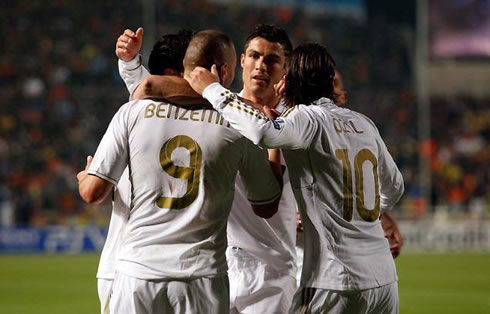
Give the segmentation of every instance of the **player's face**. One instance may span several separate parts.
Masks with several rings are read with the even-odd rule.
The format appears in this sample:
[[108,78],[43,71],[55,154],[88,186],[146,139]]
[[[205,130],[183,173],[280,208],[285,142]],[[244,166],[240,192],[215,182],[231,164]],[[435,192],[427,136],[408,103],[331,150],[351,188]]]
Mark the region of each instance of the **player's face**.
[[336,100],[337,104],[342,106],[346,104],[347,100],[347,93],[344,89],[344,84],[343,79],[341,75],[338,71],[335,71],[334,82],[333,92],[337,95]]
[[265,38],[257,37],[250,41],[246,51],[241,56],[242,76],[244,87],[244,96],[261,98],[274,97],[274,85],[280,81],[285,73],[285,57],[283,47],[278,43],[269,42]]

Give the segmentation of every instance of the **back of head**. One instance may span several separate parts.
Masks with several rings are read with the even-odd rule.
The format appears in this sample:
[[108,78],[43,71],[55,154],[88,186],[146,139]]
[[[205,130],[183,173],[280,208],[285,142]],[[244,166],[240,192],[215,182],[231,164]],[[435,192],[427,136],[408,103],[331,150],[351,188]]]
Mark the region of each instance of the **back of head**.
[[206,30],[199,32],[194,36],[189,45],[184,58],[184,68],[185,72],[193,70],[197,65],[209,69],[215,63],[218,67],[225,63],[229,64],[232,60],[236,59],[236,55],[234,45],[232,41],[228,36],[221,32],[216,30]]
[[292,45],[289,37],[287,33],[284,29],[277,25],[273,24],[257,24],[253,32],[249,35],[247,39],[244,47],[244,51],[246,51],[249,44],[251,40],[258,37],[263,38],[270,42],[275,43],[279,43],[283,49],[285,55],[287,59],[291,53],[292,49]]
[[176,75],[180,75],[184,70],[182,62],[188,45],[195,32],[187,29],[183,29],[175,34],[169,34],[163,35],[159,41],[155,43],[151,52],[148,63],[150,73],[154,75],[161,75],[168,74],[168,70],[173,70],[172,72]]
[[289,59],[288,66],[288,72],[286,78],[286,88],[285,97],[286,103],[290,106],[297,104],[309,104],[313,101],[323,97],[334,99],[333,82],[335,74],[335,63],[325,47],[315,43],[309,43],[297,47],[292,53]]

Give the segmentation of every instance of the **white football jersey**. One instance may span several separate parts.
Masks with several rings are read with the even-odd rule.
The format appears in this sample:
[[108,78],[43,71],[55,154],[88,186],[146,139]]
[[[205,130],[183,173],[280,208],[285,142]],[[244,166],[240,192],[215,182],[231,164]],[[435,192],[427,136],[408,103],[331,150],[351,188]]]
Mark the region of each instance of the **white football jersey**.
[[[101,253],[96,277],[103,279],[114,279],[115,273],[115,266],[117,259],[117,255],[122,231],[125,223],[129,215],[129,211],[131,190],[131,184],[129,180],[129,169],[125,169],[117,185],[114,189],[113,194],[112,211],[105,243]],[[120,75],[123,79],[129,92],[131,100],[134,91],[141,81],[151,74],[141,65],[141,56],[140,55],[128,62],[118,60],[118,67]]]
[[141,60],[141,55],[137,55],[133,60],[126,62],[119,59],[118,62],[118,67],[119,73],[125,84],[129,92],[130,96],[130,100],[132,99],[132,95],[134,91],[137,87],[146,77],[150,76],[150,74],[146,68],[142,65]]
[[101,253],[96,277],[100,279],[113,280],[115,275],[115,267],[120,244],[121,234],[123,232],[125,224],[128,219],[130,210],[131,190],[131,184],[129,180],[129,169],[127,166],[117,184],[118,185],[114,187],[111,216],[105,243]]
[[[184,109],[165,102],[156,102],[152,100],[136,100],[128,103],[121,107],[112,120],[98,148],[88,172],[116,185],[126,166],[129,165],[129,176],[132,187],[130,213],[122,234],[116,270],[140,279],[182,278],[210,277],[225,274],[227,269],[225,257],[226,241],[226,223],[233,198],[235,177],[239,170],[247,188],[247,197],[253,203],[268,203],[279,196],[280,189],[267,160],[267,151],[257,147],[237,132],[213,109]],[[250,209],[249,214],[255,215]]]
[[[240,176],[237,176],[235,187],[235,194],[228,222],[228,245],[244,249],[248,254],[267,264],[279,273],[288,274],[294,277],[297,271],[296,264],[296,253],[295,249],[296,235],[296,215],[297,207],[296,203],[289,179],[289,174],[286,167],[283,177],[283,190],[278,211],[274,216],[268,219],[264,219],[255,215],[246,215],[251,210],[251,206],[246,197],[246,190]],[[285,166],[285,162],[281,155],[281,164]],[[238,95],[242,96],[242,92]]]
[[[227,228],[228,238],[228,245],[245,249],[247,253],[268,264],[278,272],[288,274],[294,277],[297,271],[295,246],[296,238],[296,213],[297,207],[289,180],[287,168],[283,176],[283,190],[278,211],[272,218],[264,219],[255,215],[249,215],[251,206],[246,196],[246,191],[240,175],[236,176],[235,193]],[[141,81],[151,74],[141,65],[141,58],[138,57],[129,62],[119,61],[119,72],[125,83],[131,95]],[[283,159],[281,164],[285,164]]]
[[380,215],[394,206],[404,192],[402,176],[387,149],[373,122],[362,114],[336,106],[330,99],[322,98],[309,105],[298,105],[288,110],[279,119],[271,120],[252,109],[216,82],[205,89],[203,95],[239,131],[260,146],[282,148],[289,170],[291,183],[302,217],[305,233],[305,254],[301,285],[334,290],[359,290],[381,286],[397,280],[396,268],[380,223]]

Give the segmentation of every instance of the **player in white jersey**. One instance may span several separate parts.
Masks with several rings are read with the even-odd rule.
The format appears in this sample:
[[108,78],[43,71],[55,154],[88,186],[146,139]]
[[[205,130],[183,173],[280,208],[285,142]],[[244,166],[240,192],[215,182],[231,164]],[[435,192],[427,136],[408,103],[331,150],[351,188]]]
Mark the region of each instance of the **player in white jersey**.
[[[107,314],[109,310],[109,304],[115,272],[115,267],[120,239],[120,234],[130,212],[131,184],[129,180],[129,170],[127,167],[114,189],[111,218],[105,243],[100,258],[97,274],[97,285],[102,314]],[[194,33],[189,30],[182,30],[175,34],[167,34],[162,36],[160,40],[155,43],[149,59],[149,66],[151,74],[181,75],[183,72],[183,66],[182,61],[184,57],[187,46]],[[140,72],[139,76],[143,77],[150,74],[145,69],[132,61],[139,51],[141,47],[143,36],[143,29],[139,28],[135,34],[130,30],[126,30],[118,39],[116,46],[116,54],[120,60],[119,63],[121,67],[129,67],[134,72]],[[125,80],[128,90],[132,93],[141,79],[130,80],[133,78],[129,77]],[[121,71],[121,75],[124,75],[125,71]]]
[[[283,177],[284,185],[278,213],[268,220],[246,214],[250,209],[241,178],[237,177],[234,200],[228,223],[228,243],[227,258],[229,266],[230,288],[230,312],[235,313],[286,313],[290,306],[296,287],[295,275],[297,270],[295,246],[296,236],[295,216],[297,207],[286,170]],[[286,31],[275,25],[257,25],[246,41],[245,48],[241,58],[243,89],[239,95],[260,105],[281,110],[280,96],[275,94],[274,85],[280,81],[285,73],[285,64],[292,47]],[[168,93],[180,93],[170,89],[157,90],[155,86],[164,86],[170,82],[161,83],[162,78],[152,76],[146,78],[135,91],[135,97],[145,97],[145,91],[151,90],[150,96],[167,97]],[[180,88],[181,93],[188,93],[185,86],[194,94],[186,82]],[[277,159],[282,158],[277,150],[270,153]],[[131,71],[125,71],[123,78],[131,78]],[[132,82],[138,75],[139,71],[134,71]]]
[[398,297],[396,268],[380,222],[380,215],[392,209],[403,193],[403,178],[387,149],[373,122],[364,115],[335,105],[333,90],[334,62],[325,48],[317,44],[306,44],[295,49],[289,61],[285,95],[286,103],[292,107],[276,121],[265,117],[216,82],[215,67],[210,71],[198,67],[187,77],[193,88],[204,96],[237,130],[262,147],[281,147],[290,171],[290,179],[301,214],[305,233],[305,258],[300,288],[295,295],[290,313],[398,313]]
[[[403,238],[396,222],[386,211],[381,217],[381,222],[385,237],[389,240],[391,253],[394,258],[398,257],[401,251],[403,244]],[[340,107],[345,107],[348,99],[348,93],[344,88],[344,83],[343,78],[339,71],[335,68],[334,85],[333,91],[334,93],[334,103]],[[298,213],[297,220],[297,237],[296,250],[298,271],[296,276],[298,287],[300,283],[304,252],[304,240],[302,224]]]
[[[229,309],[228,280],[226,274],[226,223],[233,197],[233,184],[238,168],[242,175],[255,212],[265,218],[271,217],[276,211],[280,193],[280,187],[270,168],[265,151],[257,148],[231,128],[213,109],[183,109],[166,102],[156,102],[152,100],[131,101],[122,107],[114,117],[98,148],[93,161],[78,175],[81,197],[89,203],[102,201],[119,179],[124,169],[128,164],[131,183],[131,210],[124,228],[116,265],[116,274],[110,306],[110,313],[147,313],[160,312],[197,313],[227,313]],[[233,79],[236,62],[235,50],[230,39],[218,31],[203,31],[194,36],[184,59],[185,71],[191,71],[196,64],[206,66],[215,63],[221,64],[220,73],[224,84],[229,85]],[[255,176],[257,169],[262,173],[260,177]]]

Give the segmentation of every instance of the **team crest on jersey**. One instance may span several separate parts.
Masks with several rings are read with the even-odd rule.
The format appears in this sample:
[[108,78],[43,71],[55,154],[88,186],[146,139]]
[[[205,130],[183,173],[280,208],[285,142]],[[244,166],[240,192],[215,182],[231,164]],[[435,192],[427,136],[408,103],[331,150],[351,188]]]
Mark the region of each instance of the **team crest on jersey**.
[[284,124],[284,120],[280,118],[278,118],[274,120],[271,120],[275,129],[280,130],[283,124]]

